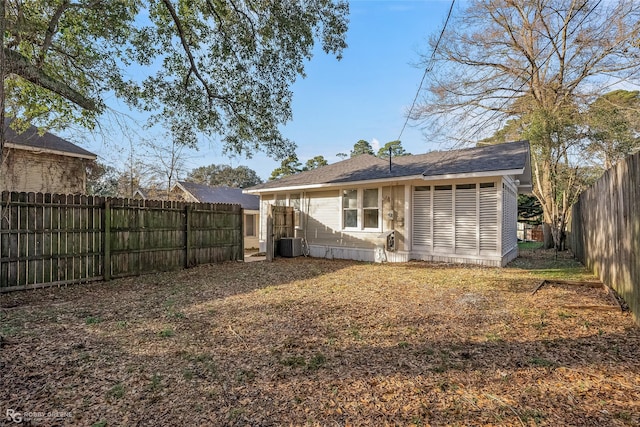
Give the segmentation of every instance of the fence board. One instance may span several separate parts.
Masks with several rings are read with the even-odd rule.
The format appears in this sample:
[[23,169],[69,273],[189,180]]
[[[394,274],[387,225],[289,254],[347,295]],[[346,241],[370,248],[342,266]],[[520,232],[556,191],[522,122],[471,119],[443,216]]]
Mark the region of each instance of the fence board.
[[195,265],[230,260],[242,260],[242,208],[238,205],[206,204],[101,198],[90,196],[2,192],[0,199],[0,292],[121,277],[159,271],[173,270]]
[[640,322],[640,153],[636,153],[609,170],[589,189],[581,194],[578,201],[572,208],[569,243],[576,257],[596,274],[605,283],[617,291],[627,303],[636,321]]

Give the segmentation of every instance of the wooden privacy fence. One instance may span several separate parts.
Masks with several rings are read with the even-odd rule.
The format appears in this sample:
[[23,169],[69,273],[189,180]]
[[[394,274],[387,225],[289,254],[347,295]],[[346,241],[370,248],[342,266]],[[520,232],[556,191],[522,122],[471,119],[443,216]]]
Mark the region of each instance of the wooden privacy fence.
[[294,237],[294,207],[269,205],[269,209],[267,213],[267,233],[266,258],[269,262],[275,257],[276,247],[281,238],[286,237]]
[[3,192],[0,199],[0,292],[123,277],[153,272],[179,269],[202,264],[243,259],[243,214],[240,205],[102,198],[90,196]]
[[577,203],[573,207],[568,242],[576,257],[605,283],[617,291],[628,304],[636,322],[640,322],[640,153],[636,153],[609,170],[589,189],[581,194]]

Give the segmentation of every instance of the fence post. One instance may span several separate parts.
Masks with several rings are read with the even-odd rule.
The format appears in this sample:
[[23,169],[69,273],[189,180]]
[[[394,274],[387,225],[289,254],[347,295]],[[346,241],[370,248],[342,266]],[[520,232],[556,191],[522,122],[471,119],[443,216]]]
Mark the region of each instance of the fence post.
[[245,227],[245,221],[244,210],[241,206],[240,211],[240,250],[239,257],[238,261],[244,261],[244,253],[245,249],[244,245]]
[[268,206],[267,220],[266,241],[266,261],[273,261],[274,255],[274,238],[273,215],[273,205]]
[[191,246],[190,242],[191,238],[191,230],[192,210],[192,206],[188,204],[185,208],[185,222],[186,220],[185,229],[185,268],[190,268],[190,260],[192,255],[191,250]]
[[104,206],[104,245],[103,268],[103,277],[105,281],[109,281],[111,278],[111,235],[111,217],[110,200],[106,199]]

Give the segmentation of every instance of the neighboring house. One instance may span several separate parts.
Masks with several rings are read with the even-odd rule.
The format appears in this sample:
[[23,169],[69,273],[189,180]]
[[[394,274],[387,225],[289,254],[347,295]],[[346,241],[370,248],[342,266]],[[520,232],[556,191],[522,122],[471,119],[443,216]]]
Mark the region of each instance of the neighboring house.
[[[291,206],[300,212],[296,227],[296,236],[305,238],[311,256],[372,261],[386,260],[396,262],[420,260],[469,263],[502,267],[517,256],[517,193],[531,191],[531,176],[529,144],[525,141],[469,149],[399,157],[387,160],[364,154],[333,164],[248,188],[245,193],[260,195],[261,251],[265,246],[266,215],[270,204]],[[392,233],[394,240],[387,239]]]
[[259,197],[248,194],[244,194],[242,189],[226,187],[213,187],[206,185],[183,181],[178,181],[171,191],[172,193],[186,201],[208,203],[216,203],[239,204],[242,206],[244,214],[244,249],[259,248]]
[[150,188],[139,188],[134,191],[132,198],[134,199],[149,200],[147,199],[156,200],[167,200],[168,195],[166,190],[159,189],[152,187]]
[[96,155],[78,146],[50,133],[39,134],[36,127],[30,126],[24,133],[18,133],[9,127],[11,120],[5,119],[5,141],[2,159],[0,166],[0,190],[5,191],[33,192],[71,194],[86,194],[86,163],[96,159]]

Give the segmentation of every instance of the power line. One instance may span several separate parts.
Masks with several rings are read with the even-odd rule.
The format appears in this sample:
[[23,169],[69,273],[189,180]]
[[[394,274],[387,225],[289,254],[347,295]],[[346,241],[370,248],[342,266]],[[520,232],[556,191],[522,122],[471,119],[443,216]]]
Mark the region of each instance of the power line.
[[397,140],[401,140],[401,137],[405,129],[420,92],[424,83],[427,73],[432,70],[435,56],[437,50],[442,39],[453,10],[453,8],[456,0],[452,0],[444,25],[438,38],[436,44],[429,60],[426,67],[412,103],[410,108],[408,112],[404,123]]

